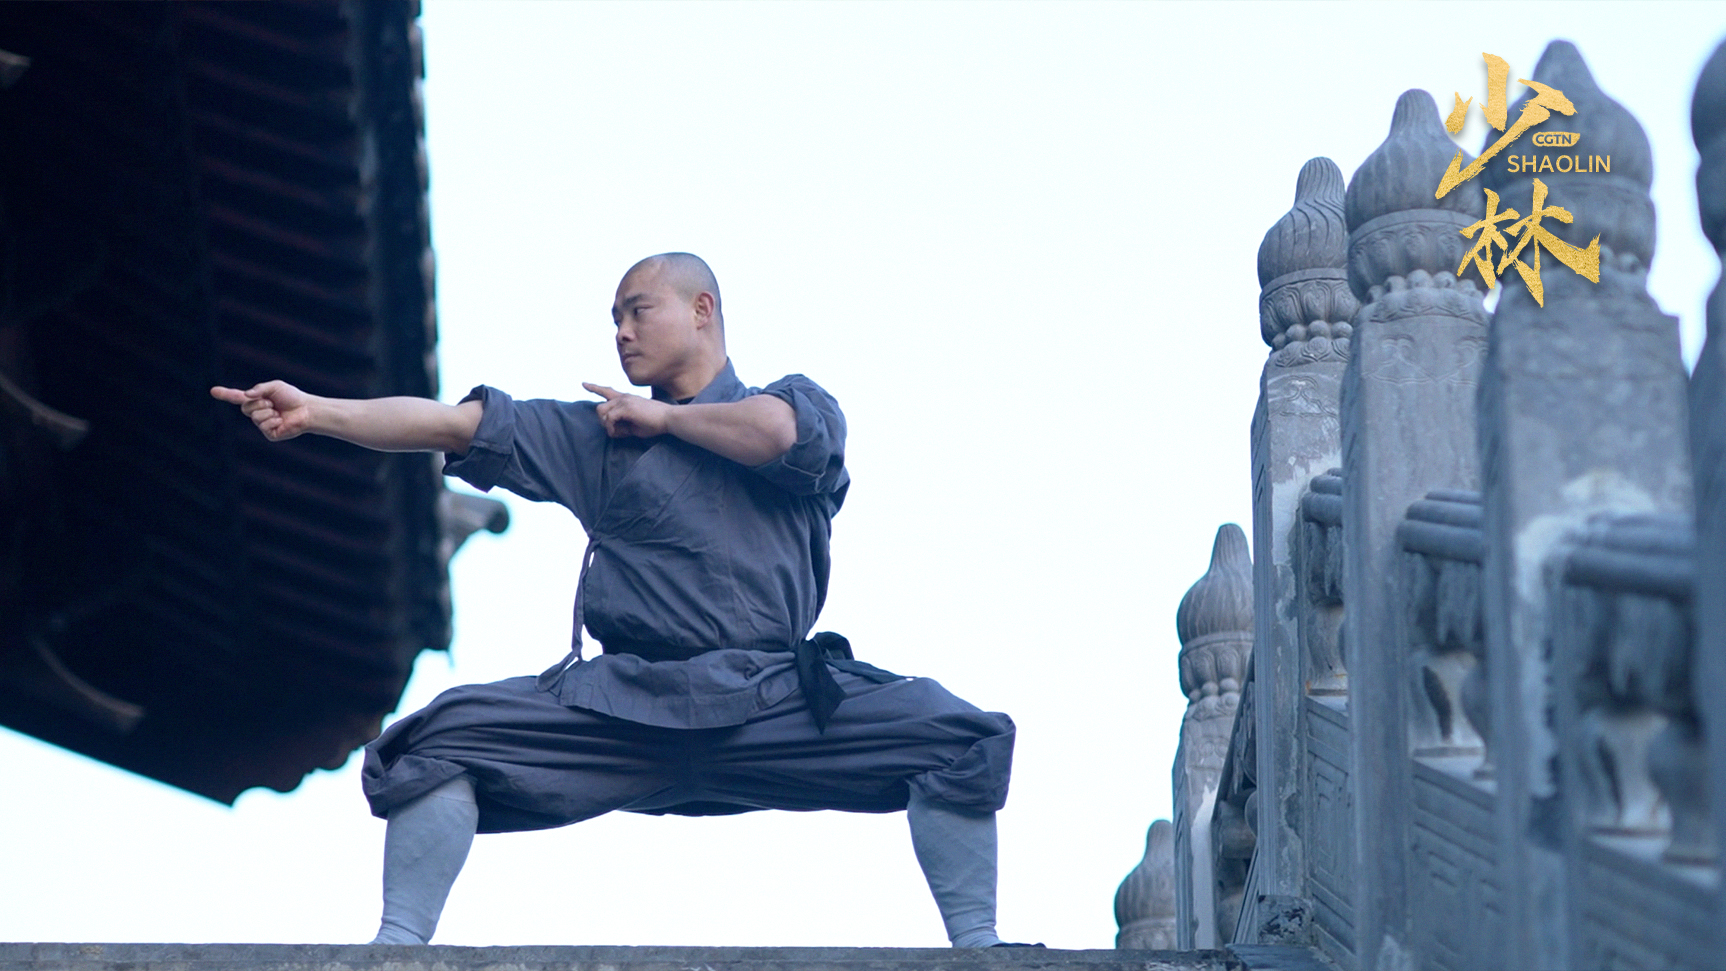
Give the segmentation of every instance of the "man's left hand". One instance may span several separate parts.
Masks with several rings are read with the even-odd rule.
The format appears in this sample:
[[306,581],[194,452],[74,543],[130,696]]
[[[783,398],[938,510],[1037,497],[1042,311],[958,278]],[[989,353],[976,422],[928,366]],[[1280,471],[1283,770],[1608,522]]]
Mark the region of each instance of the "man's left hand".
[[618,391],[610,387],[589,383],[582,383],[586,390],[605,399],[595,410],[608,435],[613,438],[636,437],[653,437],[668,434],[668,423],[673,406],[664,402]]

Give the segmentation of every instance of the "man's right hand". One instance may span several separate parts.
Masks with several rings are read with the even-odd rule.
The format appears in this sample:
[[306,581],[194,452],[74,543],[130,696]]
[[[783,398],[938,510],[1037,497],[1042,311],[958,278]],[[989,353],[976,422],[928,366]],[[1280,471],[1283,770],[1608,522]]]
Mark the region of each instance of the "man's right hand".
[[243,390],[218,386],[211,389],[213,398],[239,406],[266,438],[277,443],[309,432],[333,437],[379,451],[436,451],[466,453],[483,415],[483,404],[475,399],[454,407],[427,398],[403,397],[356,399],[324,397],[308,394],[285,382],[274,379]]
[[276,442],[288,440],[312,430],[311,407],[314,397],[283,381],[275,380],[258,384],[247,390],[243,390],[218,386],[211,389],[211,395],[219,400],[238,405],[265,437]]

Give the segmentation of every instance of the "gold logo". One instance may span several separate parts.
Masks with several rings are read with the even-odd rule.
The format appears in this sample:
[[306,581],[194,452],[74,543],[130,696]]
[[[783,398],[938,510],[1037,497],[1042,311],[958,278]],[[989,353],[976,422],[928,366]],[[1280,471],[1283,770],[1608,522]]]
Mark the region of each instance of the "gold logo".
[[[1460,278],[1472,260],[1489,290],[1495,285],[1498,276],[1514,266],[1539,306],[1544,306],[1540,255],[1543,248],[1565,266],[1591,282],[1599,283],[1599,235],[1585,247],[1577,247],[1555,236],[1542,222],[1573,223],[1573,214],[1562,207],[1546,205],[1549,187],[1538,178],[1534,178],[1530,214],[1524,219],[1515,209],[1499,209],[1500,196],[1486,188],[1486,218],[1458,232],[1474,242],[1455,271]],[[1546,121],[1556,112],[1572,117],[1577,110],[1559,89],[1525,79],[1518,81],[1533,91],[1518,120],[1507,129],[1509,64],[1493,54],[1483,54],[1488,70],[1488,101],[1480,107],[1488,122],[1503,134],[1466,168],[1460,164],[1464,154],[1459,150],[1436,188],[1436,200],[1482,172],[1486,163],[1531,128]],[[1530,140],[1537,146],[1571,147],[1581,138],[1578,132],[1539,132]],[[1454,135],[1461,131],[1473,100],[1457,96],[1445,128]],[[1576,171],[1581,157],[1561,156],[1559,160],[1573,163],[1568,168],[1553,166],[1554,171]],[[1510,171],[1548,171],[1549,156],[1538,169],[1514,164]],[[1494,266],[1493,247],[1503,250],[1503,256]],[[1514,245],[1503,234],[1518,237]],[[1588,171],[1595,170],[1591,156]],[[1512,222],[1501,230],[1498,223]]]

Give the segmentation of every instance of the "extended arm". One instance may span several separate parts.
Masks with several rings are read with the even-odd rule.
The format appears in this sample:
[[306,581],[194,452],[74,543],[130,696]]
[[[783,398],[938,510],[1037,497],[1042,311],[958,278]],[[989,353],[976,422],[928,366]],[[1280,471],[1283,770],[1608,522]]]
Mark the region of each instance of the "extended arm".
[[597,407],[597,415],[611,437],[649,437],[666,433],[749,467],[760,466],[785,454],[797,441],[796,415],[792,407],[774,395],[757,394],[732,403],[676,405],[623,393],[607,387],[584,383],[586,389],[607,399]]
[[245,390],[220,387],[211,388],[212,397],[238,406],[270,441],[283,441],[305,433],[323,434],[379,451],[437,451],[465,453],[470,446],[484,409],[478,400],[452,406],[425,398],[395,397],[372,399],[339,399],[310,395],[282,381],[269,381]]

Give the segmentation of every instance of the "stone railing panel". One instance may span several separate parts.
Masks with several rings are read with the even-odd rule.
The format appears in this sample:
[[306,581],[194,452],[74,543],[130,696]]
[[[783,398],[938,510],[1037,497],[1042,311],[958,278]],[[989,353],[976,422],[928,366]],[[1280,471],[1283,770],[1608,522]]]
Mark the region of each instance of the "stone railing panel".
[[1591,833],[1671,837],[1665,856],[1678,862],[1706,862],[1713,858],[1712,821],[1707,809],[1705,754],[1700,746],[1700,724],[1690,685],[1693,659],[1692,593],[1694,578],[1694,531],[1688,516],[1630,515],[1596,520],[1565,554],[1557,594],[1559,604],[1554,625],[1554,656],[1567,666],[1558,673],[1567,703],[1560,713],[1578,735],[1566,748],[1575,753],[1579,823]]
[[1411,505],[1406,519],[1398,528],[1398,539],[1404,551],[1406,606],[1413,679],[1420,689],[1411,714],[1409,730],[1413,755],[1429,757],[1484,756],[1483,725],[1487,725],[1484,684],[1478,670],[1484,661],[1481,571],[1482,544],[1480,496],[1475,492],[1442,489]]

